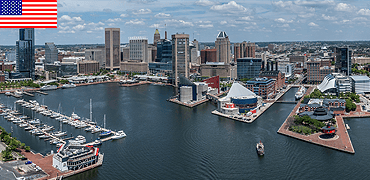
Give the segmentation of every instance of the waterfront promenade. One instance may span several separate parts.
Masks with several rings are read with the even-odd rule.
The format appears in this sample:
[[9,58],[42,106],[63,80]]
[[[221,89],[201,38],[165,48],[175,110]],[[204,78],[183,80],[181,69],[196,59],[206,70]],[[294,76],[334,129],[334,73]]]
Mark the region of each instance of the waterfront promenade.
[[[351,141],[347,130],[344,122],[344,118],[366,117],[370,117],[370,113],[361,111],[361,106],[357,105],[356,111],[351,112],[344,115],[337,116],[335,117],[337,129],[336,136],[333,138],[328,139],[320,138],[325,133],[320,132],[310,135],[304,135],[294,132],[288,130],[289,126],[293,123],[294,119],[293,117],[297,111],[300,106],[301,102],[299,101],[298,103],[292,111],[285,121],[281,126],[277,132],[277,133],[301,140],[311,143],[330,148],[349,153],[355,153],[355,151]],[[309,94],[314,90],[312,88],[305,94]]]
[[41,168],[43,172],[47,174],[47,175],[48,176],[39,178],[39,180],[57,179],[57,177],[61,177],[62,176],[63,178],[75,175],[76,174],[81,173],[100,166],[102,165],[104,155],[99,153],[99,159],[97,163],[81,169],[73,171],[61,172],[57,169],[52,166],[53,162],[53,154],[48,155],[44,157],[39,153],[36,154],[32,152],[27,152],[23,150],[21,152],[26,158],[34,163]]

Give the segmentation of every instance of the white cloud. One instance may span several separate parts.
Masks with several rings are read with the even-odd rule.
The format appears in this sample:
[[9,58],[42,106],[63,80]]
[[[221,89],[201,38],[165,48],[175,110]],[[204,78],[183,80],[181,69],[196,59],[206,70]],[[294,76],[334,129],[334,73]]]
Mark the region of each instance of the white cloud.
[[191,22],[188,22],[183,20],[169,19],[164,21],[168,26],[183,27],[190,27],[195,25]]
[[220,24],[222,25],[227,24],[227,21],[221,21]]
[[167,18],[172,17],[170,16],[172,15],[163,13],[159,13],[157,14],[153,17],[160,18]]
[[85,31],[88,33],[92,33],[94,31]]
[[324,14],[322,14],[322,18],[325,20],[328,20],[333,21],[337,19],[336,17],[328,16]]
[[86,24],[80,24],[75,26],[72,28],[75,30],[83,30],[84,29]]
[[135,19],[136,20],[131,20],[125,23],[127,25],[145,25],[145,22],[141,20]]
[[352,20],[354,21],[368,21],[368,19],[364,17],[357,17]]
[[79,22],[83,21],[81,17],[71,17],[67,15],[63,15],[63,16],[59,18],[59,21],[66,22]]
[[164,27],[160,24],[153,24],[149,26],[149,28],[153,28],[158,29]]
[[96,23],[92,22],[87,24],[90,26],[103,26],[106,25],[102,22],[100,22]]
[[213,26],[213,24],[202,24],[198,26],[201,28],[212,28]]
[[344,32],[341,30],[336,30],[335,32],[340,33]]
[[107,22],[121,22],[123,20],[120,18],[116,18],[112,19],[108,19]]
[[57,33],[66,34],[73,34],[76,32],[73,30],[62,30]]
[[357,14],[370,16],[370,10],[368,9],[360,9],[357,13]]
[[214,5],[217,3],[207,0],[198,0],[200,1],[196,1],[195,4],[203,6],[209,6]]
[[314,16],[316,14],[312,13],[307,13],[303,14],[299,14],[298,16],[302,18],[309,18]]
[[211,7],[211,11],[212,10],[223,12],[234,13],[247,12],[247,8],[244,7],[244,6],[237,4],[235,1],[231,1],[226,4],[218,5],[214,5]]
[[318,25],[313,22],[311,22],[307,25],[313,27],[318,27]]
[[119,16],[123,18],[124,17],[128,17],[128,15],[126,14],[122,14]]
[[241,20],[244,20],[249,21],[253,19],[255,17],[251,16],[247,16],[243,17],[240,17]]
[[350,12],[354,10],[355,8],[355,7],[345,3],[340,3],[336,5],[334,9],[337,11],[341,11]]
[[292,20],[286,20],[282,18],[275,19],[276,22],[283,23],[291,23],[294,21]]
[[139,10],[133,11],[132,13],[136,15],[148,14],[152,12],[150,9],[141,9]]

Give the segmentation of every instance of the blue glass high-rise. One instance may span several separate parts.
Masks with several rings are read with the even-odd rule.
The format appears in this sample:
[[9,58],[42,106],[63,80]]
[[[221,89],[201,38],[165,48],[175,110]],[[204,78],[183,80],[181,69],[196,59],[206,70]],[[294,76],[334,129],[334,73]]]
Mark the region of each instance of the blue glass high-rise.
[[34,55],[35,53],[35,47],[34,45],[35,43],[34,28],[26,28],[24,29],[19,29],[19,39],[16,43],[16,71],[21,74],[24,78],[30,78],[34,79],[35,77],[35,59]]

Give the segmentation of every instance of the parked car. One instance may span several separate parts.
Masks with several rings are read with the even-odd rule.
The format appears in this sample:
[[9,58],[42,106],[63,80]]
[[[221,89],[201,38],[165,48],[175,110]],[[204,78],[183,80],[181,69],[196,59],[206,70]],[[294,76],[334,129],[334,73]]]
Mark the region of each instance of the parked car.
[[28,164],[32,164],[32,161],[26,161],[25,164],[27,165]]

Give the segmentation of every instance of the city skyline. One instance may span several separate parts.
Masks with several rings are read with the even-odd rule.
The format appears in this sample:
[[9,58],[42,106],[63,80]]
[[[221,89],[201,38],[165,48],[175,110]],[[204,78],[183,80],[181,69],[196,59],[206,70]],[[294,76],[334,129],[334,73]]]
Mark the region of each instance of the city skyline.
[[[104,28],[121,28],[121,43],[127,43],[130,36],[144,36],[148,38],[149,43],[153,43],[153,35],[158,27],[162,39],[164,35],[164,30],[167,30],[169,35],[177,33],[189,34],[191,40],[196,39],[201,42],[214,42],[219,31],[225,31],[229,36],[231,42],[249,41],[253,42],[274,41],[313,41],[370,40],[370,36],[366,31],[370,24],[370,4],[363,0],[351,2],[347,1],[335,1],[331,0],[319,1],[220,1],[201,0],[191,1],[143,0],[114,1],[110,0],[100,1],[84,1],[58,0],[58,29],[35,29],[36,44],[40,45],[46,42],[55,42],[55,44],[63,44],[104,43]],[[0,29],[0,33],[8,35],[0,37],[1,45],[14,45],[17,38],[18,29]]]

